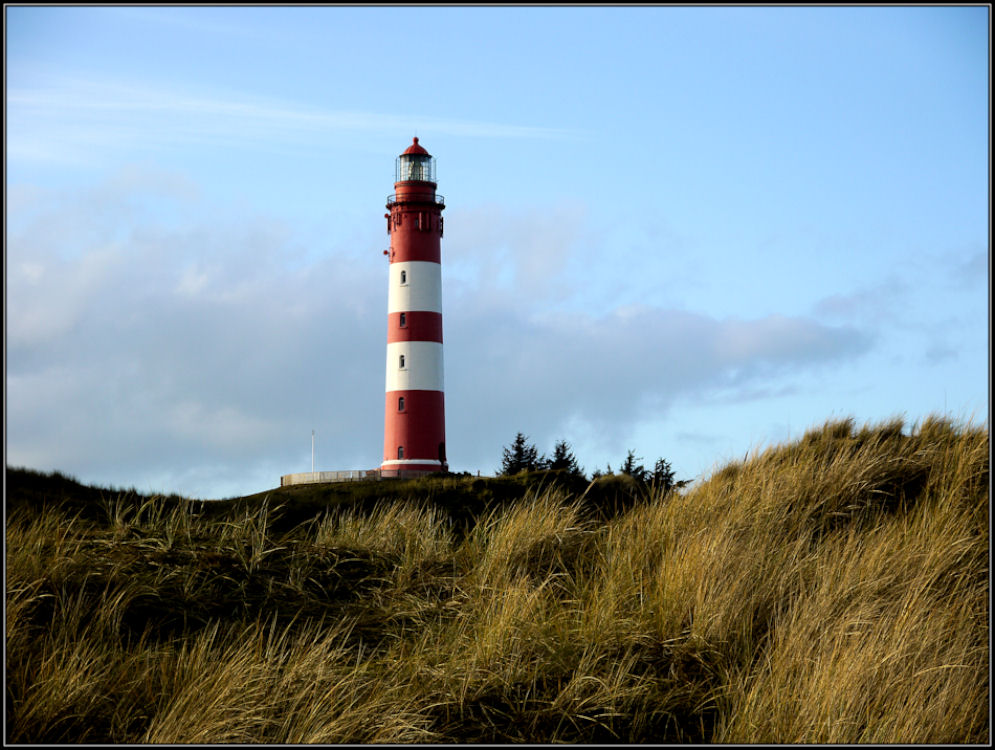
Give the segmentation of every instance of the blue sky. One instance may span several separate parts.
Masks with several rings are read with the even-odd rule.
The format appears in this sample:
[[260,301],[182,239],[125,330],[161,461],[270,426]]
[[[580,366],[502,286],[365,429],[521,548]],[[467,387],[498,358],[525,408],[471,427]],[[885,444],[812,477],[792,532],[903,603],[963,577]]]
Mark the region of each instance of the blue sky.
[[247,494],[277,486],[281,474],[311,470],[311,429],[318,470],[373,468],[381,462],[387,281],[384,200],[393,190],[394,159],[416,136],[437,159],[439,191],[446,199],[443,276],[448,453],[453,471],[494,473],[504,447],[522,430],[545,452],[566,438],[586,471],[619,465],[630,448],[648,465],[665,456],[680,478],[698,478],[755,448],[784,442],[832,418],[852,416],[858,423],[941,414],[985,424],[989,417],[990,110],[989,7],[6,7],[5,449],[7,465],[68,472],[86,482],[207,498]]

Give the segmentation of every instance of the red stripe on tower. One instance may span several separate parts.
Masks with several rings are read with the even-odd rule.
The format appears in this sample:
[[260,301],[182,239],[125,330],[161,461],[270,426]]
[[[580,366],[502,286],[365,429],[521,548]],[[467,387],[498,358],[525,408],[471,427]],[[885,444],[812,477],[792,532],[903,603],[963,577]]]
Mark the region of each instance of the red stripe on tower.
[[442,317],[441,313],[426,311],[389,312],[388,323],[388,343],[399,341],[434,341],[442,344]]
[[390,235],[384,450],[381,472],[387,477],[448,470],[445,441],[442,327],[440,239],[443,233],[444,198],[436,194],[435,160],[414,138],[412,144],[396,159],[395,193],[387,198],[388,231]]

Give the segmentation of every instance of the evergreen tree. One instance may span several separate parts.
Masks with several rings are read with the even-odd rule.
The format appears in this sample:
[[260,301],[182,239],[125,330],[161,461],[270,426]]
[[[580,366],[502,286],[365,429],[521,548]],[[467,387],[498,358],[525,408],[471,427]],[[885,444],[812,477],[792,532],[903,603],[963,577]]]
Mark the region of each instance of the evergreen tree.
[[570,449],[570,445],[564,440],[560,440],[555,444],[552,457],[546,463],[546,468],[553,470],[563,470],[572,475],[583,476],[583,472]]
[[641,482],[646,480],[647,474],[645,467],[640,464],[635,463],[642,459],[635,457],[633,450],[629,450],[625,462],[620,470],[622,474],[628,475]]
[[502,465],[500,475],[511,476],[524,471],[536,471],[539,467],[539,456],[535,446],[527,442],[527,437],[519,431],[510,447],[503,448]]
[[652,480],[656,487],[661,488],[666,492],[672,489],[676,486],[674,479],[674,473],[669,462],[662,458],[656,461],[652,475]]

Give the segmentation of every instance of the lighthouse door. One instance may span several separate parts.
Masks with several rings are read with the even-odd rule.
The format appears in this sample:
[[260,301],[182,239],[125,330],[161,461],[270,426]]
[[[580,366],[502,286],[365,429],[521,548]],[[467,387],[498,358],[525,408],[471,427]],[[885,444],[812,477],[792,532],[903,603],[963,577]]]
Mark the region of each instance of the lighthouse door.
[[439,457],[439,461],[444,464],[446,463],[445,450],[445,442],[440,442],[438,447]]

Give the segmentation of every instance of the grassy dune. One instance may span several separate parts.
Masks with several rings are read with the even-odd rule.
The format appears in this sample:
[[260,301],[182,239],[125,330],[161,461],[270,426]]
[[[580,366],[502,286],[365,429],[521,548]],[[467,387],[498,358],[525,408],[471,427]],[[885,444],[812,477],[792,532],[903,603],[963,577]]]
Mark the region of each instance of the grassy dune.
[[[507,480],[451,479],[366,486],[363,499],[314,495],[318,488],[212,503],[82,487],[65,478],[8,469],[6,600],[7,742],[277,742],[453,742],[985,743],[989,741],[989,443],[986,429],[931,418],[904,430],[901,421],[863,427],[844,421],[828,423],[793,443],[760,451],[681,492],[662,496],[609,477],[586,491],[550,480],[535,484]],[[505,501],[479,505],[470,521],[453,505],[460,492]],[[613,493],[621,500],[614,512],[605,512]]]

